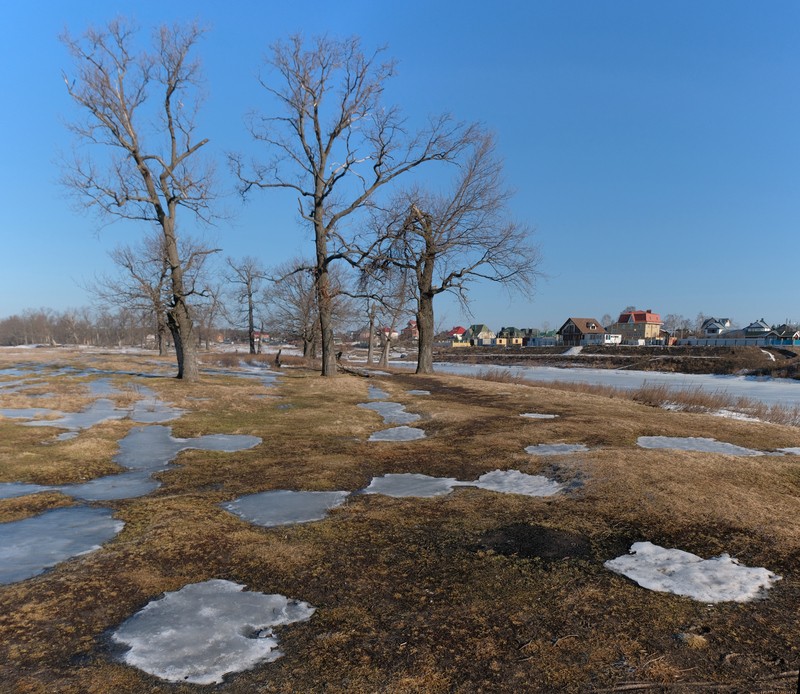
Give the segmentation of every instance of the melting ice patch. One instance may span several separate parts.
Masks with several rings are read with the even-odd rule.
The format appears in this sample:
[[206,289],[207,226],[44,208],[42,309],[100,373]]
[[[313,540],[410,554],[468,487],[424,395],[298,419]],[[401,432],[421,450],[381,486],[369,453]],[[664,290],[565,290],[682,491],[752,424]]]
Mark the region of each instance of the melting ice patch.
[[736,602],[747,602],[758,597],[775,582],[781,578],[764,568],[740,566],[737,561],[726,554],[707,560],[682,550],[664,548],[648,542],[636,542],[631,546],[630,553],[604,563],[605,567],[629,578],[644,588],[661,592],[668,592],[688,597],[701,602],[712,603],[731,601]]
[[362,491],[368,494],[379,494],[394,497],[432,497],[450,494],[454,486],[465,484],[453,478],[439,478],[417,473],[404,473],[400,474],[387,474],[381,477],[373,478],[369,486]]
[[130,413],[130,419],[136,422],[143,423],[159,423],[173,420],[180,417],[185,414],[186,410],[169,405],[158,399],[157,395],[152,389],[140,386],[137,390],[143,397],[135,402]]
[[361,403],[357,405],[359,407],[373,411],[381,415],[385,424],[408,424],[421,419],[421,415],[408,412],[405,410],[405,406],[399,403],[382,401],[374,401],[367,403]]
[[535,419],[553,419],[559,416],[554,414],[532,413],[524,413],[519,416],[526,418]]
[[370,385],[368,388],[368,397],[373,400],[379,400],[388,398],[390,396],[387,392],[376,386]]
[[271,662],[282,656],[273,627],[310,620],[316,608],[305,602],[289,599],[281,595],[244,591],[245,586],[227,580],[213,579],[202,583],[191,584],[150,603],[123,623],[112,635],[113,641],[130,647],[121,659],[126,663],[167,681],[206,684],[220,683],[227,673],[244,671],[260,663]]
[[544,444],[532,445],[525,448],[526,452],[533,455],[550,455],[567,454],[579,452],[588,452],[588,447],[582,444],[573,444],[557,443],[555,444]]
[[432,393],[428,390],[416,389],[411,390],[407,391],[409,395],[420,396],[428,396]]
[[405,426],[399,426],[393,428],[379,431],[374,433],[369,437],[368,441],[383,441],[396,442],[416,440],[425,438],[425,434],[424,430],[417,428]]
[[430,497],[448,495],[455,486],[471,486],[495,492],[517,494],[532,496],[549,496],[557,493],[563,488],[560,484],[542,476],[525,474],[517,470],[496,470],[483,475],[475,481],[460,481],[453,478],[439,478],[417,473],[388,474],[373,479],[368,487],[364,489],[364,493],[384,495],[394,497]]
[[510,493],[531,496],[547,496],[554,495],[562,489],[562,485],[543,476],[537,475],[529,475],[516,470],[496,470],[480,476],[477,481],[472,483],[465,483],[487,490],[505,493]]
[[650,449],[667,449],[704,452],[711,453],[718,453],[739,456],[762,456],[764,452],[718,441],[712,438],[696,437],[641,436],[637,442],[640,447]]
[[125,524],[112,518],[112,510],[79,506],[55,509],[30,518],[0,524],[0,583],[6,584],[27,579],[67,559],[98,549],[102,543],[114,537]]
[[248,522],[267,527],[315,521],[324,519],[330,510],[341,506],[350,494],[345,491],[333,491],[329,492],[276,490],[244,496],[230,502],[221,504],[223,508],[239,516]]

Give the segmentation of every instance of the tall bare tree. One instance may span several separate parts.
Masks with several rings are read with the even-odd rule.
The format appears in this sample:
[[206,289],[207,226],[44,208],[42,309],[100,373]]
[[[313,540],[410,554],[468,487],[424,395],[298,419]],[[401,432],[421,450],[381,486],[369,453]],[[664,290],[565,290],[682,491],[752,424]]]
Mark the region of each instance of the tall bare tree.
[[200,151],[209,141],[196,136],[196,115],[201,102],[199,65],[190,55],[203,32],[197,25],[163,26],[156,31],[150,48],[142,51],[136,43],[137,29],[124,20],[114,20],[101,30],[91,28],[79,39],[66,34],[61,37],[74,60],[74,76],[64,75],[67,91],[86,117],[69,125],[81,145],[104,145],[102,150],[93,147],[86,160],[78,154],[66,169],[63,182],[76,193],[86,207],[111,220],[120,218],[155,225],[161,232],[168,269],[170,290],[166,316],[176,349],[179,379],[196,380],[199,376],[193,323],[189,299],[193,289],[188,286],[178,247],[177,214],[182,207],[202,221],[210,220],[212,195],[212,167],[200,159]]
[[300,215],[313,227],[315,246],[314,281],[322,344],[322,376],[332,376],[336,374],[330,271],[332,262],[343,259],[357,262],[343,222],[368,204],[380,188],[425,162],[451,159],[464,145],[464,128],[445,116],[431,120],[425,129],[411,136],[398,109],[382,105],[384,85],[394,72],[393,61],[382,62],[382,50],[365,54],[357,37],[337,41],[326,37],[315,38],[308,47],[301,36],[292,36],[288,42],[274,43],[268,65],[273,71],[268,79],[262,78],[261,85],[277,102],[280,115],[253,117],[249,127],[254,139],[267,145],[271,158],[265,163],[246,166],[238,156],[231,156],[232,166],[242,182],[243,194],[254,188],[282,188],[297,192]]
[[256,324],[256,308],[262,285],[267,276],[266,271],[259,260],[251,256],[247,256],[239,260],[228,257],[226,263],[225,281],[234,287],[231,292],[232,298],[237,307],[238,319],[234,321],[237,325],[243,322],[247,325],[249,343],[249,354],[256,354],[255,328]]
[[386,267],[410,273],[413,277],[419,343],[417,373],[433,373],[432,349],[435,330],[433,301],[436,296],[445,292],[455,293],[464,304],[468,301],[467,289],[476,279],[501,283],[512,289],[528,292],[532,289],[537,275],[539,251],[531,242],[529,229],[508,218],[507,204],[511,193],[502,180],[502,164],[495,151],[494,140],[490,133],[474,131],[452,190],[449,194],[434,194],[418,187],[401,193],[390,208],[375,218],[376,233],[383,236],[372,261],[373,267]]

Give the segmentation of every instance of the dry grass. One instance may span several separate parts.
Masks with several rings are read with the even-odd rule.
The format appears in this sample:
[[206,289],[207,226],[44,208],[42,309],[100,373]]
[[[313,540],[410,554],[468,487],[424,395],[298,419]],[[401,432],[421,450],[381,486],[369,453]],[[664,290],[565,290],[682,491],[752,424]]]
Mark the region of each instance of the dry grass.
[[[160,593],[211,578],[227,578],[256,590],[304,599],[319,608],[311,621],[281,630],[282,659],[228,679],[225,692],[563,692],[614,691],[634,681],[646,691],[794,691],[794,683],[782,674],[796,668],[800,630],[794,609],[800,600],[800,499],[800,467],[797,456],[749,458],[637,448],[638,435],[707,436],[758,449],[800,446],[799,429],[760,422],[739,422],[692,412],[671,412],[623,397],[507,382],[401,374],[378,380],[391,397],[419,414],[428,439],[402,444],[369,444],[369,433],[384,427],[376,414],[359,407],[374,380],[345,376],[328,380],[297,368],[285,370],[279,386],[268,392],[257,381],[217,375],[190,385],[164,378],[145,381],[164,399],[191,411],[172,425],[176,436],[239,432],[264,438],[257,448],[232,454],[198,451],[181,453],[177,467],[159,475],[164,485],[148,497],[107,503],[126,524],[122,533],[100,550],[69,561],[40,576],[0,588],[0,682],[12,692],[192,692],[198,687],[167,684],[113,660],[107,632]],[[257,528],[223,511],[218,504],[242,494],[272,489],[359,490],[375,475],[402,471],[470,479],[497,467],[546,474],[572,485],[569,493],[550,498],[534,498],[463,488],[438,499],[402,499],[357,494],[322,522],[270,529]],[[709,607],[681,597],[647,591],[604,569],[601,562],[625,552],[633,541],[644,539],[708,556],[727,551],[747,565],[765,566],[784,577],[763,602]],[[3,421],[0,439],[14,442],[0,452],[2,480],[45,464],[42,448],[73,474],[80,462],[65,444],[41,446],[43,432]],[[585,538],[586,554],[553,559],[498,551],[498,538],[537,538],[545,529]],[[118,422],[80,434],[95,446],[94,464],[106,467],[129,423]],[[12,520],[69,502],[55,493],[0,503],[0,520]],[[526,445],[557,442],[586,443],[592,450],[584,455],[540,458],[523,453]],[[141,370],[131,359],[102,355],[106,368]],[[553,420],[525,420],[518,414],[533,411],[559,414]],[[412,387],[431,390],[430,397],[409,397]]]

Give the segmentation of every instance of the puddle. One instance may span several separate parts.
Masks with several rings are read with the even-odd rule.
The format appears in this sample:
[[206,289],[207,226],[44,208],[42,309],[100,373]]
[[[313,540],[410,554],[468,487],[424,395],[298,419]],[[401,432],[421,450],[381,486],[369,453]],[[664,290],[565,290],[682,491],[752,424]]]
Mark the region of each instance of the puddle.
[[395,442],[409,441],[422,439],[426,436],[424,430],[412,427],[404,426],[400,426],[380,431],[374,433],[369,437],[368,441]]
[[[126,417],[126,413],[117,409],[113,401],[102,397],[94,402],[81,412],[75,413],[62,413],[61,417],[49,420],[38,420],[23,422],[23,426],[40,427],[50,427],[66,429],[70,432],[75,432],[89,428],[103,421],[122,419]],[[63,441],[67,438],[62,435],[58,439]]]
[[63,413],[47,408],[34,408],[0,408],[0,416],[12,419],[21,419],[32,420],[38,417],[43,417],[55,415],[63,415]]
[[589,448],[582,444],[572,444],[558,443],[556,444],[544,444],[532,445],[525,448],[526,452],[533,455],[553,455],[568,454],[582,452],[588,452]]
[[413,390],[406,391],[409,395],[418,396],[428,396],[432,393],[428,390],[415,389]]
[[221,504],[222,507],[249,522],[262,526],[269,527],[321,520],[327,516],[329,511],[342,505],[351,493],[344,491],[298,491],[276,490],[244,496],[233,501]]
[[161,486],[160,482],[151,477],[151,471],[132,471],[132,472],[109,475],[82,484],[66,485],[54,489],[75,498],[90,501],[106,501],[136,498],[151,493]]
[[124,524],[112,518],[112,510],[79,506],[55,509],[30,518],[0,524],[0,583],[6,584],[24,580],[37,575],[49,568],[72,557],[93,551],[120,532]]
[[191,584],[151,602],[123,623],[112,635],[112,641],[130,648],[122,657],[123,662],[169,682],[185,682],[205,685],[219,683],[227,673],[245,671],[261,663],[272,662],[283,655],[273,628],[309,620],[316,609],[307,603],[279,595],[245,591],[243,585],[220,579],[214,579],[201,583]]
[[635,542],[630,549],[630,553],[604,563],[605,567],[632,580],[642,587],[659,592],[667,592],[691,598],[704,603],[729,602],[747,602],[763,596],[764,591],[781,578],[764,568],[754,568],[743,566],[726,554],[705,560],[698,556],[678,549],[667,549],[648,542]]
[[432,497],[446,495],[452,491],[453,487],[464,484],[453,478],[439,478],[417,473],[403,473],[399,474],[387,474],[383,476],[373,478],[369,486],[362,491],[368,494],[379,494],[392,497]]
[[14,483],[0,483],[0,499],[13,498],[42,492],[53,491],[53,487],[46,486],[35,484],[31,484],[12,482]]
[[420,420],[422,417],[418,414],[410,413],[405,410],[405,406],[399,403],[382,401],[375,401],[367,403],[359,403],[358,407],[376,412],[381,415],[385,424],[408,424]]
[[718,453],[737,456],[760,456],[766,454],[761,451],[742,447],[732,444],[718,441],[712,438],[694,437],[643,436],[638,438],[637,443],[640,447],[648,449],[667,449],[713,453]]
[[526,418],[533,419],[542,419],[544,420],[549,419],[553,419],[559,416],[554,414],[530,413],[524,413],[519,416]]

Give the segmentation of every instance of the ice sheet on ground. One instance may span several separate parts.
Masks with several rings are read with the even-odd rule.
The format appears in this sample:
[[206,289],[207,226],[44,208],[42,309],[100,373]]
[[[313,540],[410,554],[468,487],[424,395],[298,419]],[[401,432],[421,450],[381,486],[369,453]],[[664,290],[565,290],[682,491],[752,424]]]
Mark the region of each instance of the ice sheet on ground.
[[66,429],[72,431],[87,429],[103,421],[121,419],[126,417],[126,412],[118,410],[111,399],[102,398],[95,401],[80,413],[64,413],[62,417],[51,420],[37,420],[25,422],[23,426],[42,427],[52,427]]
[[274,661],[282,655],[277,637],[273,632],[273,627],[310,620],[316,608],[305,602],[289,599],[281,595],[244,591],[245,586],[223,579],[213,579],[205,582],[187,585],[177,591],[166,593],[162,599],[152,601],[122,624],[111,636],[114,641],[130,648],[121,658],[126,663],[167,681],[206,684],[220,683],[226,674],[247,670],[261,663]]
[[432,497],[450,494],[454,486],[459,486],[464,484],[453,478],[439,478],[417,473],[402,473],[398,474],[389,474],[373,478],[369,486],[362,491],[368,494],[379,494],[394,497]]
[[35,484],[31,484],[12,482],[14,483],[0,483],[0,499],[9,498],[13,498],[41,492],[52,491],[52,487]]
[[374,401],[367,403],[359,403],[358,407],[376,412],[382,416],[384,423],[389,424],[408,424],[422,418],[419,414],[410,413],[405,410],[405,406],[400,403],[381,401]]
[[160,423],[173,420],[180,417],[187,412],[186,410],[174,407],[158,399],[157,394],[151,389],[146,387],[140,386],[137,390],[143,397],[135,402],[129,416],[132,421],[143,423]]
[[424,430],[417,428],[405,426],[400,426],[380,431],[374,433],[369,437],[368,441],[394,442],[409,441],[422,439],[426,436]]
[[388,398],[389,394],[385,391],[378,387],[370,385],[368,388],[368,397],[373,400],[379,400]]
[[516,470],[496,470],[480,476],[477,481],[472,483],[467,483],[483,489],[497,492],[519,494],[529,496],[551,496],[561,491],[562,485],[541,475],[529,475]]
[[553,419],[559,416],[555,414],[533,413],[524,413],[519,416],[526,418],[535,419]]
[[543,476],[525,474],[517,470],[496,470],[485,474],[474,481],[460,481],[454,478],[441,478],[415,473],[388,474],[373,479],[370,485],[362,491],[369,494],[379,494],[395,497],[430,497],[448,495],[454,487],[476,487],[490,491],[531,496],[551,496],[561,491],[562,485]]
[[0,524],[0,583],[6,584],[27,579],[67,559],[98,549],[100,545],[114,537],[125,524],[112,518],[112,510],[79,506],[51,510],[30,518]]
[[696,437],[640,436],[636,442],[640,447],[648,449],[666,449],[718,453],[739,456],[758,456],[765,455],[764,452],[718,441],[712,438]]
[[583,444],[573,444],[558,443],[554,444],[542,444],[532,445],[525,448],[526,452],[533,455],[551,455],[566,454],[589,451],[589,448]]
[[43,417],[57,415],[64,416],[64,413],[47,408],[4,408],[0,409],[0,416],[12,419],[21,419],[32,420],[38,417]]
[[429,390],[416,389],[411,390],[407,391],[409,395],[420,396],[427,396],[432,394]]
[[274,490],[241,497],[231,502],[221,504],[223,508],[254,524],[268,527],[322,520],[327,516],[329,511],[342,505],[346,500],[350,493],[346,491],[302,491]]
[[690,553],[676,549],[667,549],[648,542],[636,542],[631,547],[629,554],[605,562],[606,568],[629,578],[644,588],[685,596],[701,602],[712,603],[731,601],[744,602],[757,598],[780,577],[764,568],[754,568],[743,566],[726,554],[707,560]]
[[159,481],[151,477],[151,471],[134,470],[130,472],[109,475],[80,484],[64,485],[53,489],[75,498],[90,501],[102,501],[128,499],[139,497],[151,493],[162,485]]
[[788,448],[784,448],[778,449],[778,451],[785,454],[794,455],[800,455],[800,447],[790,447]]
[[113,460],[126,468],[141,470],[155,470],[163,468],[169,463],[183,450],[194,449],[228,452],[235,452],[255,447],[261,443],[261,438],[253,436],[216,434],[184,439],[171,437],[171,427],[160,425],[134,427],[120,442],[120,449]]

